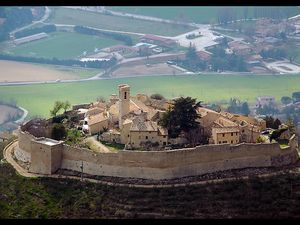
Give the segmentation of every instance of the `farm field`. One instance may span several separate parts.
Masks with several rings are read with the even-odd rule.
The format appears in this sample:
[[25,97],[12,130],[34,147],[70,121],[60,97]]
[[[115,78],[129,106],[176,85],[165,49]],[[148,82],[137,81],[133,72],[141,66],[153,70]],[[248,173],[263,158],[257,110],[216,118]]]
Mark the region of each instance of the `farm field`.
[[[120,7],[114,6],[112,7],[108,7],[109,9],[126,13],[141,14],[141,15],[158,17],[159,18],[175,20],[207,24],[213,22],[217,22],[218,11],[225,7],[217,6],[205,6],[181,7],[183,6],[177,7],[166,7],[162,6],[160,7],[138,6],[140,7],[132,6],[124,6]],[[254,7],[247,7],[236,6],[234,7],[229,7],[236,11],[237,18],[244,18],[244,10],[247,8],[248,12],[248,16],[249,18],[253,17],[254,13]],[[300,13],[300,9],[296,7],[290,7],[289,16],[293,16]]]
[[0,75],[0,82],[10,82],[33,81],[47,81],[61,79],[67,80],[74,79],[86,78],[94,76],[102,71],[101,70],[95,69],[76,68],[72,67],[60,66],[37,64],[20,62],[12,61],[0,60],[0,66],[1,70]]
[[171,36],[175,36],[192,30],[195,28],[178,25],[165,24],[163,23],[149,21],[134,19],[122,17],[106,15],[98,13],[88,12],[79,10],[62,8],[55,8],[54,12],[49,21],[49,23],[63,24],[82,25],[105,29],[114,30],[125,31],[139,33],[149,33],[158,35]]
[[299,91],[300,76],[291,75],[277,76],[267,75],[263,76],[255,75],[246,76],[234,75],[198,75],[174,76],[169,76],[142,77],[130,78],[124,78],[73,83],[41,84],[22,86],[11,86],[1,87],[0,91],[0,95],[3,100],[8,100],[12,99],[16,100],[18,105],[25,108],[29,111],[29,117],[38,116],[49,117],[49,111],[53,106],[55,100],[69,100],[71,104],[84,103],[95,101],[100,96],[108,99],[111,93],[117,93],[117,86],[121,83],[128,83],[131,87],[132,96],[138,93],[144,93],[150,95],[154,93],[159,93],[168,98],[183,96],[191,96],[196,98],[205,102],[225,100],[229,100],[232,97],[237,97],[241,100],[246,100],[250,103],[254,103],[257,96],[262,95],[273,95],[278,102],[282,96],[291,96],[292,92]]
[[65,32],[56,32],[51,34],[48,38],[43,39],[20,45],[15,47],[10,47],[4,50],[7,53],[18,55],[36,57],[50,58],[67,59],[77,58],[82,55],[85,50],[88,54],[93,53],[95,48],[99,49],[110,46],[119,44],[123,44],[123,42],[108,38],[104,37],[94,36],[82,34]]
[[119,68],[113,72],[113,77],[121,77],[138,76],[153,75],[157,75],[174,74],[172,75],[178,74],[180,74],[184,73],[180,70],[165,63],[160,63],[156,64],[142,65],[128,66],[124,66]]

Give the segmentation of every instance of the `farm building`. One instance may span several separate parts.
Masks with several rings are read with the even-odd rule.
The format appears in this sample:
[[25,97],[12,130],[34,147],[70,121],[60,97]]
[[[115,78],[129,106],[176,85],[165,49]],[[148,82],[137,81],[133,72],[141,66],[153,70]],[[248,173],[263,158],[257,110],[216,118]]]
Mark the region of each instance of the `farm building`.
[[250,53],[251,51],[251,47],[247,44],[243,42],[239,41],[233,41],[227,44],[229,45],[229,46],[232,51],[238,55],[246,55]]
[[48,36],[46,33],[42,32],[43,33],[40,33],[24,37],[17,39],[16,39],[12,42],[14,42],[14,44],[18,45],[33,41],[45,38],[49,37]]
[[197,51],[197,54],[200,59],[204,61],[209,61],[211,57],[211,54],[205,51]]

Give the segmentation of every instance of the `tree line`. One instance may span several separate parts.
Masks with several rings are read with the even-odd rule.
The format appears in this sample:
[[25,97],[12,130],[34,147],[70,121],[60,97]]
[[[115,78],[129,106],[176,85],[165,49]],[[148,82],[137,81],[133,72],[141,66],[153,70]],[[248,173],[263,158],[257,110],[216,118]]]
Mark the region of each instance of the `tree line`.
[[45,25],[45,26],[29,29],[21,31],[15,33],[15,37],[18,38],[20,38],[32,35],[39,33],[46,32],[44,33],[48,33],[55,32],[57,30],[55,25]]
[[185,59],[181,60],[177,59],[176,62],[178,65],[188,69],[192,71],[196,72],[200,70],[204,70],[209,69],[213,71],[226,71],[247,72],[247,65],[243,56],[241,56],[234,54],[234,53],[230,55],[226,54],[224,49],[221,47],[214,47],[214,48],[210,50],[213,54],[208,62],[201,60],[199,56],[197,54],[195,47],[192,46],[191,45],[186,53],[186,55]]
[[244,7],[243,11],[239,14],[239,9],[235,7],[223,7],[218,10],[217,15],[217,20],[219,24],[227,24],[233,21],[240,20],[238,19],[243,19],[247,20],[248,19],[267,18],[276,19],[274,20],[286,19],[293,15],[294,14],[298,14],[298,10],[297,7],[272,7],[269,6],[265,7],[253,7],[252,12],[251,12],[249,7]]
[[116,65],[117,61],[117,59],[113,57],[113,58],[107,61],[89,61],[83,62],[79,60],[71,59],[59,59],[55,58],[55,57],[51,59],[43,58],[32,57],[18,56],[4,54],[0,54],[0,60],[10,60],[15,61],[28,62],[44,64],[60,65],[69,66],[76,66],[92,68],[101,68],[106,69]]
[[132,38],[128,35],[116,33],[112,32],[104,31],[97,30],[83,26],[75,26],[74,29],[75,32],[90,35],[101,35],[106,36],[110,38],[112,38],[116,40],[123,41],[126,45],[130,46],[134,44],[133,43]]

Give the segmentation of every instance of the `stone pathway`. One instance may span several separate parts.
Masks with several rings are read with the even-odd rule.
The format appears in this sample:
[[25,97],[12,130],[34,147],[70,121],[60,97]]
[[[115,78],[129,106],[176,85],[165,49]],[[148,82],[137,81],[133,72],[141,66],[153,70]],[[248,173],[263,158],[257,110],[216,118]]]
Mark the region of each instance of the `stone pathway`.
[[86,138],[84,141],[85,143],[88,142],[91,149],[96,152],[107,153],[113,152],[111,150],[104,145],[98,141],[97,140],[96,136],[91,136],[93,137]]

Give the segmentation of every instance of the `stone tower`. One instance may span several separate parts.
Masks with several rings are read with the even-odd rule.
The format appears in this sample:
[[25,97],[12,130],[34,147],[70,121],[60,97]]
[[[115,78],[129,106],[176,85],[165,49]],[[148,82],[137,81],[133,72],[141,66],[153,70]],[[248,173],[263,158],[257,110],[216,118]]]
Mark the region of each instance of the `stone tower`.
[[118,86],[119,88],[119,127],[121,130],[123,121],[123,116],[127,115],[129,113],[130,109],[130,86],[126,84],[122,84]]

